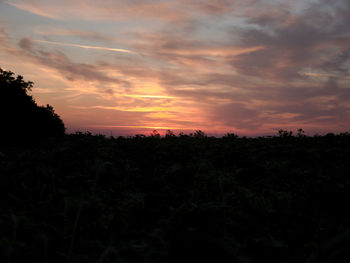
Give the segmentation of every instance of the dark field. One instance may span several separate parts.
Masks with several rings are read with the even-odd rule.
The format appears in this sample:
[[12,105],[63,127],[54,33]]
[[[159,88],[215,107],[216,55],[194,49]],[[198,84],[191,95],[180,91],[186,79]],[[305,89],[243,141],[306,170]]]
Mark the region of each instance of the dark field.
[[148,137],[138,136],[131,138],[109,138],[78,133],[44,141],[33,145],[0,147],[0,240],[1,262],[94,262],[98,263],[117,262],[133,263],[140,262],[280,262],[343,262],[338,258],[348,256],[350,220],[350,134],[306,137],[301,134],[294,137],[287,133],[267,138],[239,138],[231,134],[222,138],[207,137],[202,134],[160,137],[156,135]]

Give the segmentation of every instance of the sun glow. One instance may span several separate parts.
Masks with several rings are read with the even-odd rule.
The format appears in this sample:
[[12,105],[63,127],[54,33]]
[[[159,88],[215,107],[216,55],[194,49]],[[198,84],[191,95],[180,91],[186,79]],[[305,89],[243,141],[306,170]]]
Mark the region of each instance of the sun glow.
[[87,127],[96,128],[128,128],[145,129],[164,130],[194,130],[194,128],[184,127],[177,127],[169,126],[171,127],[161,126],[141,126],[123,125],[90,125]]
[[173,99],[177,98],[172,96],[158,95],[138,95],[124,94],[123,96],[129,97],[140,98],[149,98],[153,99],[151,98],[158,99]]

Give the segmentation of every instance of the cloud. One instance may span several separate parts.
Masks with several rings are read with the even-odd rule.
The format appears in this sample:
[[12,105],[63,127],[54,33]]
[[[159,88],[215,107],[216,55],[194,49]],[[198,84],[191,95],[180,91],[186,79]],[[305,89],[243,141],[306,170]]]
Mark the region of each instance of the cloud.
[[261,128],[264,119],[259,116],[259,112],[255,109],[250,109],[243,103],[232,102],[227,104],[219,105],[213,109],[212,116],[213,117],[211,121],[215,123],[219,115],[221,120],[219,123],[229,127],[234,127],[242,129],[252,129]]
[[[349,91],[341,80],[324,79],[330,76],[317,77],[305,74],[305,72],[332,72],[337,76],[347,76],[349,68],[346,45],[349,33],[343,25],[348,23],[345,16],[335,22],[333,15],[330,20],[321,7],[310,7],[301,11],[276,10],[270,17],[268,13],[250,13],[251,17],[246,17],[246,21],[255,27],[245,26],[234,30],[235,36],[239,36],[239,41],[230,44],[224,39],[220,41],[201,41],[195,37],[180,33],[171,34],[167,30],[152,34],[145,33],[137,35],[138,42],[133,47],[144,51],[158,61],[169,62],[175,67],[170,70],[160,69],[149,74],[171,94],[185,101],[189,101],[208,117],[208,122],[223,126],[258,130],[281,126],[296,127],[312,126],[326,128],[325,122],[344,125],[350,120],[348,115]],[[131,69],[124,71],[133,74]],[[322,29],[328,27],[326,34]]]
[[42,1],[40,0],[18,0],[7,3],[19,9],[41,16],[57,20],[92,20],[113,21],[128,20],[138,18],[156,20],[176,21],[187,17],[186,12],[179,6],[169,1],[162,1],[158,0],[148,1],[132,1],[128,2],[124,1],[111,1],[107,0],[102,3],[98,2],[78,0],[62,0],[58,2],[51,0]]
[[73,62],[65,55],[61,51],[51,52],[41,50],[40,51],[38,47],[34,48],[34,42],[29,38],[24,38],[19,41],[19,45],[25,53],[21,55],[25,55],[36,62],[57,70],[61,72],[64,77],[70,80],[81,79],[92,81],[107,82],[118,84],[125,87],[129,87],[130,83],[124,80],[120,80],[116,78],[108,76],[104,73],[100,72],[98,67],[94,65],[83,63],[77,63]]
[[114,38],[110,36],[97,32],[78,29],[69,29],[57,27],[46,26],[42,26],[35,30],[36,35],[37,34],[46,37],[53,37],[51,36],[60,37],[69,37],[69,36],[78,38],[83,39],[99,41],[104,42],[113,42]]
[[124,53],[128,53],[132,54],[132,53],[136,54],[133,51],[125,49],[113,48],[97,46],[92,46],[79,44],[67,43],[57,42],[53,41],[41,40],[34,39],[30,41],[49,44],[61,46],[72,47],[87,49],[92,49],[104,51],[120,52]]
[[[347,41],[350,36],[348,29],[350,26],[350,19],[346,12],[344,12],[344,5],[350,5],[344,1],[338,0],[335,5],[330,5],[323,1],[317,4],[310,6],[302,12],[298,14],[283,9],[273,10],[270,12],[260,12],[251,14],[251,17],[246,18],[247,23],[258,26],[260,28],[235,30],[235,34],[239,33],[242,40],[241,44],[247,47],[251,47],[259,45],[264,45],[264,49],[234,57],[231,61],[232,66],[239,72],[246,75],[256,76],[276,81],[291,81],[303,77],[299,72],[308,67],[319,69],[324,69],[328,66],[333,67],[337,71],[335,64],[338,64],[347,59],[347,52],[344,48],[342,41]],[[334,61],[334,53],[339,52],[336,50],[342,50],[340,55],[336,61]],[[328,64],[323,61],[332,60]]]
[[164,127],[150,126],[137,126],[133,125],[133,126],[112,125],[89,125],[89,127],[98,128],[127,128],[144,129],[148,129],[165,130],[194,130],[197,128],[181,127],[176,127],[168,126]]
[[79,0],[62,0],[58,2],[54,0],[12,0],[11,2],[7,2],[9,5],[33,14],[57,20],[112,21],[121,21],[138,19],[148,21],[175,22],[183,25],[187,22],[202,16],[217,16],[239,14],[244,13],[244,10],[252,9],[252,5],[256,10],[267,5],[260,3],[266,1],[248,0],[200,0],[180,0],[176,1],[166,0],[139,0],[133,1],[113,0],[104,0],[99,2]]
[[333,57],[323,63],[320,67],[320,68],[324,70],[324,71],[337,73],[343,76],[350,76],[350,48],[342,50],[340,52]]
[[0,41],[3,42],[5,41],[5,29],[0,27]]
[[20,1],[16,2],[5,2],[8,4],[19,9],[41,16],[53,19],[61,19],[61,17],[56,14],[54,14],[54,12],[47,7],[40,5],[37,1],[37,3],[34,1],[23,2]]
[[350,120],[350,85],[341,87],[336,79],[330,77],[321,87],[317,85],[313,84],[309,86],[305,85],[298,87],[291,85],[280,87],[270,88],[262,86],[250,92],[245,99],[245,103],[239,102],[243,99],[237,99],[233,96],[226,96],[232,101],[212,108],[212,121],[225,120],[227,125],[252,129],[261,129],[265,126],[270,126],[274,124],[280,127],[321,127],[326,130],[328,125],[328,130],[335,130],[341,127],[346,129]]
[[28,38],[22,38],[19,42],[19,46],[23,49],[28,51],[32,51],[30,52],[34,51],[32,50],[33,46],[32,40]]
[[213,14],[215,15],[229,13],[238,1],[234,1],[220,0],[212,1],[205,0],[201,1],[182,1],[183,6],[188,6],[192,7],[196,12],[200,11],[206,14]]
[[[300,127],[320,130],[349,128],[350,82],[350,29],[349,1],[341,0],[330,1],[320,0],[291,1],[287,0],[272,1],[268,0],[200,1],[195,0],[165,1],[156,0],[142,1],[104,1],[98,2],[77,0],[65,1],[15,0],[13,5],[20,9],[56,20],[57,27],[36,27],[33,34],[28,32],[32,38],[21,37],[17,47],[11,44],[15,38],[9,41],[15,55],[43,68],[48,68],[62,76],[80,92],[71,102],[78,109],[97,121],[83,124],[119,128],[136,127],[195,127],[221,131],[233,128],[245,132],[250,130],[271,132],[272,128]],[[74,20],[72,27],[66,30],[60,20],[67,24]],[[84,90],[94,91],[93,97],[85,97]],[[109,52],[86,52],[86,49]],[[123,49],[111,48],[111,43]],[[104,98],[97,102],[94,96]],[[135,50],[139,55],[129,53]]]

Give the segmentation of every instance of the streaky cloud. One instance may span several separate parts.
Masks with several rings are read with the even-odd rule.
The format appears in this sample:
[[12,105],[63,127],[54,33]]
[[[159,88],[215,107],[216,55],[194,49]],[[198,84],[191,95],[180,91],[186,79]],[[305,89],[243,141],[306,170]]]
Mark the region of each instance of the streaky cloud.
[[120,52],[124,53],[137,54],[136,52],[129,50],[125,49],[113,48],[97,46],[81,45],[82,44],[66,43],[53,41],[41,40],[33,39],[32,41],[38,42],[41,43],[45,43],[55,45],[70,47],[73,47],[87,49],[92,49],[105,51]]
[[181,127],[171,127],[153,126],[131,126],[113,125],[90,125],[87,127],[96,128],[141,128],[148,129],[165,130],[194,130],[197,128]]
[[123,107],[106,106],[100,105],[96,105],[98,106],[91,106],[87,107],[81,106],[71,106],[71,108],[82,109],[96,109],[111,110],[127,112],[167,112],[171,111],[169,109],[157,106],[147,107],[131,107],[133,108],[127,107],[129,108]]
[[31,5],[31,3],[16,3],[7,1],[3,1],[7,4],[12,6],[16,8],[33,14],[44,17],[56,20],[61,20],[62,18],[56,15],[49,11],[45,10],[42,8],[38,7],[38,5]]
[[177,97],[172,96],[155,95],[135,95],[125,94],[122,96],[129,97],[141,98],[154,99],[173,99]]

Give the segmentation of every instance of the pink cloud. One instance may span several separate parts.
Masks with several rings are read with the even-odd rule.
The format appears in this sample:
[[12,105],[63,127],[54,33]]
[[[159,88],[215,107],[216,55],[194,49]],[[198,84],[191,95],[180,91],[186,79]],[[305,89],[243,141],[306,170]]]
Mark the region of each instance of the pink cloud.
[[187,17],[186,12],[180,12],[182,8],[175,4],[167,1],[135,1],[131,2],[119,1],[103,1],[103,3],[97,2],[88,2],[80,0],[62,0],[58,2],[50,0],[45,1],[37,0],[18,0],[7,3],[19,9],[41,16],[58,20],[64,20],[68,19],[73,20],[96,20],[109,21],[128,20],[132,18],[157,19],[169,21],[175,21]]

